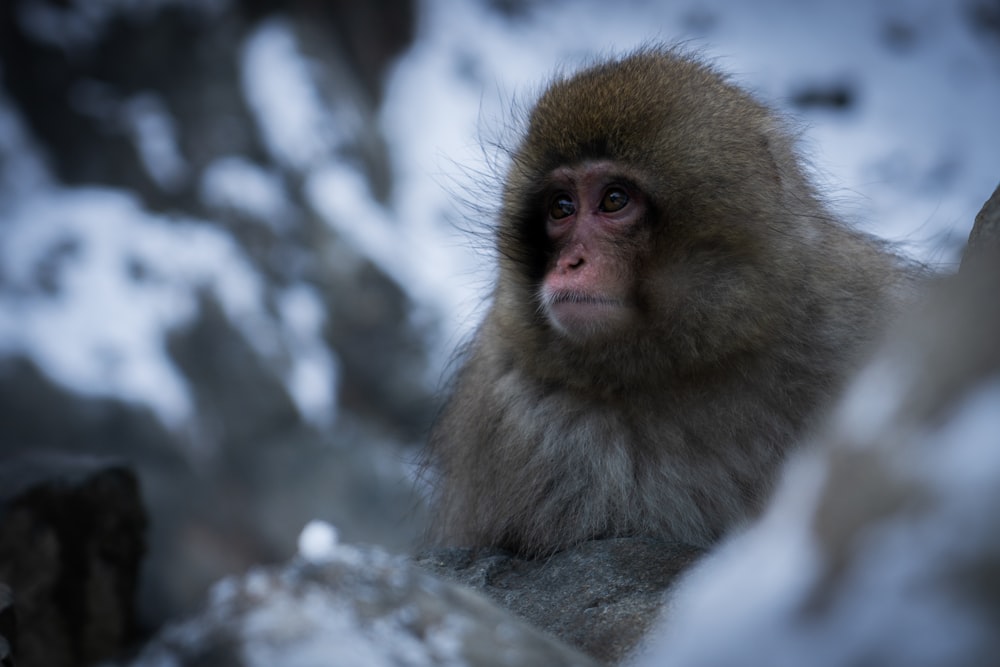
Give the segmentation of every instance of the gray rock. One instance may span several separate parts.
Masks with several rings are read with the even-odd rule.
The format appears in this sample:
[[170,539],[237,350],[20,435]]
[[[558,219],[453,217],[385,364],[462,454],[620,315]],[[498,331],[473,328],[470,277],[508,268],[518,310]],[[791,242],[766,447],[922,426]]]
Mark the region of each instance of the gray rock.
[[617,662],[626,656],[658,616],[666,593],[677,575],[695,561],[702,551],[690,546],[637,537],[609,539],[587,542],[544,559],[526,560],[502,551],[454,548],[437,550],[417,556],[416,562],[426,569],[464,584],[485,594],[538,627],[604,661]]
[[[12,653],[22,667],[68,667],[90,663],[115,656],[137,639],[135,601],[140,563],[145,550],[146,516],[135,475],[124,466],[95,458],[48,455],[5,460],[0,467],[0,580],[11,588],[12,599],[0,595],[0,637],[8,646],[0,646],[0,660],[7,666]],[[18,619],[16,638],[12,608],[16,603]]]
[[393,557],[377,549],[337,545],[317,560],[297,559],[284,567],[256,568],[244,576],[230,578],[216,585],[203,612],[167,628],[147,646],[130,667],[192,667],[206,665],[230,667],[358,667],[415,667],[436,665],[489,667],[507,665],[514,667],[596,666],[595,661],[533,628],[464,587],[434,577],[401,557]]
[[963,270],[971,264],[977,262],[980,257],[986,258],[985,261],[995,260],[996,256],[1000,253],[1000,185],[998,185],[990,198],[977,216],[971,231],[965,255],[962,261]]

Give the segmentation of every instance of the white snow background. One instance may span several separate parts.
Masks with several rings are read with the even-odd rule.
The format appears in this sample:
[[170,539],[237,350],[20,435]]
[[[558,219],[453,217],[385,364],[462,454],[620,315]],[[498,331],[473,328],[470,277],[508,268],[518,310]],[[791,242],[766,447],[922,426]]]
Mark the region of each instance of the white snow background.
[[[428,316],[444,318],[445,350],[471,329],[490,274],[482,253],[456,230],[457,201],[481,190],[469,174],[485,170],[483,137],[503,136],[512,100],[529,101],[551,75],[654,40],[684,41],[781,111],[791,111],[788,101],[803,84],[847,82],[857,93],[856,104],[846,111],[818,110],[793,114],[804,127],[804,148],[837,209],[862,228],[904,243],[915,256],[947,267],[953,265],[975,215],[1000,178],[1000,45],[995,34],[975,34],[967,18],[970,2],[930,0],[707,0],[670,2],[564,0],[525,5],[524,14],[507,18],[483,1],[422,0],[417,40],[392,70],[380,119],[394,162],[396,186],[389,206],[362,199],[367,190],[360,174],[330,156],[357,123],[356,110],[340,108],[323,99],[290,29],[278,20],[263,25],[248,38],[239,60],[244,90],[275,161],[305,173],[312,207],[413,295]],[[332,421],[337,365],[319,338],[323,314],[316,294],[304,285],[290,289],[277,321],[263,310],[260,280],[232,238],[198,220],[175,221],[149,211],[129,193],[113,189],[69,188],[57,183],[0,89],[0,265],[7,288],[0,292],[0,354],[27,353],[53,378],[76,391],[147,403],[171,426],[182,426],[193,408],[184,383],[164,352],[164,334],[193,316],[197,288],[209,288],[252,343],[263,349],[281,343],[295,356],[285,379],[302,412],[320,426]],[[147,169],[163,188],[192,176],[173,141],[173,121],[153,92],[117,103]],[[264,224],[280,225],[286,201],[277,178],[234,157],[200,175],[200,189],[207,204],[252,206]],[[61,263],[63,290],[50,295],[33,270],[43,260]],[[45,24],[44,30],[68,42],[80,26]],[[137,282],[128,270],[138,258],[148,269],[147,279]],[[905,38],[892,47],[886,39],[888,26],[897,26]],[[354,207],[349,216],[337,212],[344,200]]]

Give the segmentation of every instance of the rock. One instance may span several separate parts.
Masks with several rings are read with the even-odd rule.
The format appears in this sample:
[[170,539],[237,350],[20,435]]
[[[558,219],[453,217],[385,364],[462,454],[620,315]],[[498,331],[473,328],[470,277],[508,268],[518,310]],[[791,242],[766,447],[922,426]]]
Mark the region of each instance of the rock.
[[[145,550],[146,516],[135,475],[123,465],[100,459],[64,456],[36,456],[4,461],[0,467],[0,580],[12,589],[18,616],[16,656],[19,667],[75,667],[115,656],[136,639],[135,598],[140,563]],[[13,620],[9,615],[10,605],[0,600],[0,634],[12,645]]]
[[247,447],[278,433],[292,432],[300,426],[300,416],[281,379],[254,350],[228,318],[219,303],[212,298],[201,296],[198,315],[189,325],[171,332],[167,344],[170,355],[188,382],[193,402],[197,407],[199,420],[198,430],[221,449]]
[[10,587],[0,582],[0,667],[14,667],[13,654],[16,647],[16,617],[13,605],[13,597]]
[[[858,376],[814,444],[788,466],[781,486],[760,523],[704,560],[680,586],[676,602],[641,666],[732,667],[747,665],[854,667],[865,665],[972,667],[997,663],[1000,649],[1000,535],[996,526],[1000,507],[1000,249],[984,231],[970,241],[970,258],[957,277],[943,279],[924,305],[892,329],[871,364]],[[979,220],[995,219],[1000,198],[994,196]]]
[[459,582],[485,594],[533,624],[602,661],[617,662],[627,655],[658,616],[666,593],[677,575],[695,561],[702,551],[693,547],[637,537],[590,541],[540,560],[526,560],[502,551],[453,548],[437,550],[417,556],[416,563],[432,572]]
[[524,667],[597,666],[592,659],[534,629],[466,588],[434,577],[403,558],[390,556],[377,549],[335,544],[320,560],[308,561],[300,557],[281,567],[256,568],[243,576],[229,578],[216,585],[205,608],[195,616],[166,628],[142,651],[131,667],[224,665],[228,667],[339,667],[381,667],[437,665],[488,667],[506,665]]
[[[35,365],[21,358],[0,359],[0,468],[5,467],[3,458],[46,456],[64,459],[66,451],[87,452],[101,460],[127,461],[140,480],[150,522],[148,556],[141,570],[139,609],[141,624],[154,628],[168,618],[192,612],[201,603],[208,587],[224,576],[257,564],[282,562],[295,553],[295,539],[306,521],[318,517],[336,523],[347,540],[378,544],[398,553],[407,549],[422,531],[423,513],[399,451],[344,414],[333,434],[320,434],[302,425],[275,427],[282,412],[273,407],[247,416],[246,422],[260,424],[260,432],[235,438],[227,427],[236,421],[241,405],[210,402],[219,419],[216,424],[223,446],[194,461],[186,460],[190,445],[166,430],[147,409],[112,399],[80,396],[54,385]],[[246,392],[250,395],[274,389],[274,385]],[[241,373],[244,378],[255,368],[248,364]],[[6,476],[7,483],[17,483],[17,475]],[[0,487],[0,497],[11,492]]]
[[963,270],[971,263],[977,262],[979,257],[985,257],[987,262],[995,259],[1000,253],[1000,185],[998,185],[990,198],[976,217],[969,239],[967,248],[962,261]]

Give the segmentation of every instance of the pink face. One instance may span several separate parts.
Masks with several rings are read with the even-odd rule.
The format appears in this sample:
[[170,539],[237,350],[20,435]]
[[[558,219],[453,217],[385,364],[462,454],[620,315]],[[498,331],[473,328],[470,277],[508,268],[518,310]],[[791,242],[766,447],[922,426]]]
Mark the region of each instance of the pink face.
[[584,340],[615,332],[630,323],[633,313],[631,298],[631,272],[623,259],[622,242],[646,215],[646,201],[634,182],[611,162],[597,161],[557,169],[551,175],[550,195],[546,201],[546,232],[555,249],[541,287],[541,303],[551,325],[558,331],[573,339]]

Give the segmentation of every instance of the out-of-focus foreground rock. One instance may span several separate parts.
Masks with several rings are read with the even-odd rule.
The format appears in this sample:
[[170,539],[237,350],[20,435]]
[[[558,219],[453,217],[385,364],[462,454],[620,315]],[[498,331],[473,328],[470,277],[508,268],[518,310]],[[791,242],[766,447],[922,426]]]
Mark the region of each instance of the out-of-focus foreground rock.
[[285,566],[255,569],[246,575],[225,580],[214,587],[209,604],[203,612],[162,632],[130,667],[224,665],[234,667],[267,667],[278,664],[290,667],[417,667],[474,665],[484,667],[597,667],[595,661],[533,628],[464,587],[435,578],[402,557],[391,557],[376,549],[336,545],[317,562],[298,560]]

